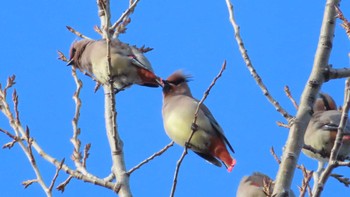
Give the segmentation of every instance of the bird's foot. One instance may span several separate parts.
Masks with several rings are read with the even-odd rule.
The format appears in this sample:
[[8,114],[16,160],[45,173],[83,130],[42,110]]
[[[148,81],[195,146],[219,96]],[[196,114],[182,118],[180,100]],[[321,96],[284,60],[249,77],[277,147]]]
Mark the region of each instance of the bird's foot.
[[196,123],[192,123],[191,128],[194,132],[198,130],[198,125]]

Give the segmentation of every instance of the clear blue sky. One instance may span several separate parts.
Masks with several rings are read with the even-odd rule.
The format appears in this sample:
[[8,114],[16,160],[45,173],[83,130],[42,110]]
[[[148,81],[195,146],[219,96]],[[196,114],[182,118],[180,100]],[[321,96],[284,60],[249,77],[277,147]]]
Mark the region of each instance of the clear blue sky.
[[[274,178],[279,166],[268,151],[272,145],[280,156],[289,130],[276,126],[275,121],[285,121],[282,117],[265,98],[246,68],[233,37],[233,30],[228,18],[228,11],[224,0],[207,2],[201,1],[141,1],[136,9],[126,34],[120,36],[121,41],[140,46],[144,44],[155,49],[146,54],[158,75],[166,77],[176,70],[181,69],[195,78],[189,83],[194,96],[200,98],[219,70],[223,61],[227,59],[227,69],[217,83],[205,103],[221,125],[236,152],[237,165],[231,173],[207,163],[192,152],[184,160],[179,176],[176,196],[234,196],[241,177],[258,170]],[[66,158],[66,163],[73,168],[74,164],[70,159],[73,147],[69,140],[72,136],[71,122],[75,107],[72,97],[75,87],[70,68],[57,59],[57,49],[67,54],[71,43],[79,38],[66,30],[65,26],[69,25],[88,36],[97,39],[101,38],[93,29],[93,25],[100,25],[95,1],[25,1],[13,0],[3,2],[0,18],[2,40],[0,64],[0,82],[4,85],[8,76],[15,74],[20,102],[19,106],[22,124],[29,126],[32,135],[47,153],[59,159]],[[301,1],[293,2],[234,1],[236,19],[241,27],[241,33],[254,65],[272,94],[288,112],[294,115],[296,111],[284,94],[283,87],[288,84],[298,101],[311,69],[319,35],[325,1]],[[162,98],[161,89],[135,86],[117,95],[118,127],[124,143],[125,157],[127,168],[131,168],[170,142],[163,129],[161,113]],[[87,162],[88,170],[100,177],[109,175],[111,162],[104,126],[103,91],[93,92],[94,84],[90,78],[80,75],[84,85],[81,95],[82,103],[80,123],[82,144],[91,143],[90,157]],[[131,186],[134,196],[169,196],[176,163],[182,152],[182,148],[176,145],[161,156],[132,174]],[[21,186],[22,181],[35,178],[34,173],[18,145],[10,150],[0,150],[0,188],[2,196],[45,196],[39,185],[35,184],[26,189]],[[337,68],[349,67],[350,43],[338,20],[330,64]],[[53,196],[116,196],[111,190],[73,179],[62,195],[56,189]],[[327,82],[321,89],[331,94],[340,106],[343,101],[344,79]],[[323,196],[343,196],[350,190],[330,177]],[[37,156],[38,164],[47,183],[51,181],[56,168]],[[128,1],[112,1],[112,13],[114,22],[127,6]],[[308,169],[316,169],[316,162],[301,154],[298,164],[305,164]],[[297,185],[301,185],[301,172],[297,169],[292,188],[298,194]],[[350,19],[350,3],[343,0],[341,8]],[[0,128],[10,130],[6,119],[0,115]],[[350,177],[349,169],[340,168],[335,171]],[[10,140],[4,135],[0,134],[1,146]],[[62,171],[57,182],[62,182],[68,176]]]

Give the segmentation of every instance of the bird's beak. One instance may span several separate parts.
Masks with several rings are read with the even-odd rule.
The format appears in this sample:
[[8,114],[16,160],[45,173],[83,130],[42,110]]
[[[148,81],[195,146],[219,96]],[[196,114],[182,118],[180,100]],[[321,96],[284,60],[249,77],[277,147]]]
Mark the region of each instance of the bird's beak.
[[74,64],[74,62],[72,58],[71,60],[69,60],[66,66],[69,66]]
[[165,84],[164,85],[164,80],[163,80],[159,77],[157,77],[156,80],[157,83],[163,88]]

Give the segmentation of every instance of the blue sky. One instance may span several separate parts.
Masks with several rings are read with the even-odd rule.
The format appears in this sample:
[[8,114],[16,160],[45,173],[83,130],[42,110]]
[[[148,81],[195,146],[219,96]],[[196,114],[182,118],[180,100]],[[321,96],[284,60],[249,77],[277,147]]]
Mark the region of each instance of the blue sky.
[[[176,196],[234,196],[241,178],[255,171],[260,171],[274,178],[279,167],[268,151],[272,145],[280,156],[289,130],[276,126],[275,121],[285,121],[282,117],[265,98],[246,68],[235,43],[225,1],[157,1],[141,1],[136,9],[126,34],[120,36],[121,41],[140,46],[145,45],[155,49],[146,54],[157,74],[164,78],[180,68],[194,77],[190,84],[193,95],[199,99],[219,71],[223,61],[227,59],[227,69],[214,87],[205,103],[221,125],[236,152],[237,165],[231,173],[207,163],[192,152],[185,158],[179,174]],[[13,0],[3,2],[3,8],[0,14],[3,39],[0,62],[0,82],[4,85],[8,76],[15,74],[20,102],[19,106],[22,124],[29,126],[32,135],[47,153],[59,159],[66,158],[66,163],[73,168],[74,164],[70,159],[73,147],[69,140],[73,136],[71,123],[75,105],[72,97],[75,87],[70,68],[57,59],[57,49],[67,54],[72,41],[79,39],[64,27],[68,25],[94,39],[101,38],[93,29],[93,25],[100,25],[95,1],[25,1]],[[248,1],[233,1],[237,21],[241,27],[241,33],[253,64],[272,94],[288,112],[294,115],[296,111],[283,92],[283,87],[287,84],[298,101],[311,69],[318,40],[325,2],[304,1],[284,2]],[[162,98],[161,89],[134,86],[117,95],[118,128],[124,143],[125,157],[127,168],[131,168],[170,142],[163,129],[161,113]],[[90,157],[87,163],[88,170],[101,178],[109,174],[111,162],[104,126],[103,91],[93,92],[94,82],[89,78],[80,74],[84,86],[81,93],[82,107],[79,125],[82,130],[80,138],[83,144],[91,143]],[[134,196],[169,196],[176,163],[182,152],[182,148],[176,145],[163,154],[132,174],[130,185]],[[45,196],[39,185],[35,184],[26,189],[21,186],[22,181],[35,178],[34,173],[18,145],[10,150],[0,150],[0,188],[3,196]],[[330,63],[336,68],[349,67],[350,43],[338,20]],[[54,196],[116,196],[109,190],[73,179],[62,195],[54,190]],[[339,106],[343,103],[344,78],[325,83],[321,90],[332,95]],[[343,196],[350,190],[330,177],[323,196]],[[55,167],[37,156],[38,164],[48,185],[55,172]],[[112,1],[112,22],[117,19],[127,6],[128,1]],[[317,163],[301,154],[298,164],[305,164],[308,169],[316,169]],[[297,185],[301,184],[302,173],[297,169],[292,187],[297,194]],[[350,18],[350,2],[343,1],[341,7],[345,15]],[[0,128],[11,130],[6,119],[0,115]],[[339,168],[334,171],[350,177],[349,169]],[[1,146],[10,140],[4,135],[0,135]],[[57,182],[62,182],[68,176],[62,171]]]

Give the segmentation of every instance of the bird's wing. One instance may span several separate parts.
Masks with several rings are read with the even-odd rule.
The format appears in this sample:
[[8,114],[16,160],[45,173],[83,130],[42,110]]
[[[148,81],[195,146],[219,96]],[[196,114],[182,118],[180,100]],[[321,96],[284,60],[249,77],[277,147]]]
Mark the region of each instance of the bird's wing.
[[200,110],[202,110],[205,116],[206,115],[209,119],[211,124],[215,130],[218,135],[223,138],[225,142],[233,153],[234,153],[234,149],[233,148],[225,136],[223,131],[221,127],[207,107],[203,104],[200,106]]
[[150,63],[141,51],[139,51],[136,47],[130,46],[132,54],[132,55],[128,56],[132,59],[131,60],[134,65],[147,70],[153,73],[153,69]]
[[204,159],[212,164],[217,166],[220,167],[222,166],[221,162],[211,155],[210,154],[206,154],[201,152],[192,151],[194,152],[201,157],[204,158]]

